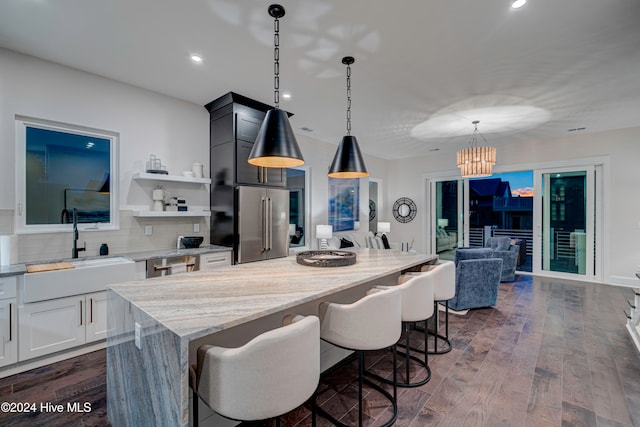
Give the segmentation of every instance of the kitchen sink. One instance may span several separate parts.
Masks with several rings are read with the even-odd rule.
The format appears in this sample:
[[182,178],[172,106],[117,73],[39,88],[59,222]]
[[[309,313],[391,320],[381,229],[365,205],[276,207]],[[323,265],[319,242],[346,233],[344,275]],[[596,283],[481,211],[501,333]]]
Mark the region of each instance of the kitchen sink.
[[112,257],[108,258],[101,258],[69,261],[75,268],[60,270],[56,270],[25,274],[23,284],[23,302],[26,303],[46,300],[105,290],[108,285],[127,281],[135,280],[135,262],[127,258],[121,257]]
[[111,257],[109,258],[103,258],[87,259],[75,260],[69,261],[77,268],[90,268],[98,266],[116,265],[123,264],[129,264],[134,262],[128,258],[120,257]]

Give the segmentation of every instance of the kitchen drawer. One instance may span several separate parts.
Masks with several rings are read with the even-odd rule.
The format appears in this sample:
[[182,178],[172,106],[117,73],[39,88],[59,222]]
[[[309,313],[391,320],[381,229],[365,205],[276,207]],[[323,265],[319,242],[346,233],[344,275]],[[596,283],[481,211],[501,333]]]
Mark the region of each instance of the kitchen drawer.
[[6,276],[0,277],[0,299],[5,299],[12,298],[16,297],[17,279],[18,276]]
[[200,255],[200,270],[207,270],[216,268],[222,266],[227,266],[231,265],[231,252],[229,251],[222,252],[203,254]]

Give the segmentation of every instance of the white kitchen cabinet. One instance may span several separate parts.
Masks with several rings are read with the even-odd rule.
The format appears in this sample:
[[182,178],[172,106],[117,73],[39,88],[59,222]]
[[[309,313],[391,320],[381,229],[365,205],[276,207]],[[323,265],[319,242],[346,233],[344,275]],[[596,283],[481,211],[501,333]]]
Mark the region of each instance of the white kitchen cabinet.
[[0,299],[0,367],[15,363],[17,360],[18,349],[17,342],[17,315],[16,298]]
[[85,315],[86,307],[84,295],[75,296],[25,304],[20,308],[19,317],[19,360],[22,361],[75,347],[85,343]]
[[142,260],[144,261],[136,261],[135,264],[135,280],[142,280],[146,279],[146,264],[147,264],[146,260]]
[[12,364],[17,362],[18,349],[17,330],[17,304],[16,293],[18,276],[5,276],[0,278],[0,367]]
[[231,251],[225,251],[223,252],[209,253],[200,255],[200,270],[207,270],[216,268],[222,266],[227,266],[231,265]]
[[97,341],[102,339],[106,339],[107,335],[107,291],[102,291],[85,295],[85,303],[87,308],[85,312],[85,322],[86,328],[85,333],[86,343]]
[[19,317],[20,326],[19,331],[19,360],[22,361],[105,339],[107,334],[107,291],[100,291],[89,294],[25,304],[21,307]]

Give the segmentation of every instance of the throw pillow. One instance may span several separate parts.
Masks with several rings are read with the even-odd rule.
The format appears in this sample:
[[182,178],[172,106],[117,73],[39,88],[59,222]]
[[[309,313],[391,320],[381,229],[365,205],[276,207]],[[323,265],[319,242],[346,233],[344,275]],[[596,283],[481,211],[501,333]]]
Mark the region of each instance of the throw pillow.
[[381,239],[383,243],[384,249],[391,249],[387,238],[385,234],[382,234]]
[[354,247],[352,246],[354,246],[353,242],[350,241],[344,238],[341,238],[340,241],[340,248]]

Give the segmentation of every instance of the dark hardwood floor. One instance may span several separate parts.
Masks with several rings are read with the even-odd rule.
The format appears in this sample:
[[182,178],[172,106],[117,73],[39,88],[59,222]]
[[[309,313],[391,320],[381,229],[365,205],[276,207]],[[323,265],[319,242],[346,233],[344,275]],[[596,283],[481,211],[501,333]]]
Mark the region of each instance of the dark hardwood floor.
[[[640,357],[624,327],[626,299],[632,297],[632,290],[595,284],[518,276],[517,282],[501,284],[498,303],[495,308],[471,310],[466,315],[450,315],[450,331],[454,348],[450,353],[430,357],[432,379],[427,385],[411,389],[399,389],[399,414],[396,425],[417,427],[430,425],[465,426],[640,426]],[[61,413],[0,414],[0,426],[108,426],[106,415],[105,352],[99,351],[0,380],[0,401],[40,403],[90,402],[92,410],[87,413]],[[345,422],[358,421],[354,364],[349,364],[326,375],[319,389],[318,403],[332,414],[342,415]],[[389,414],[387,408],[376,393],[370,392],[365,401],[367,425],[378,426]],[[308,408],[300,407],[283,418],[284,426],[307,426],[311,424]],[[369,367],[381,373],[388,373],[392,362],[387,352],[377,352],[367,358]],[[318,426],[331,425],[325,420],[318,417]]]

